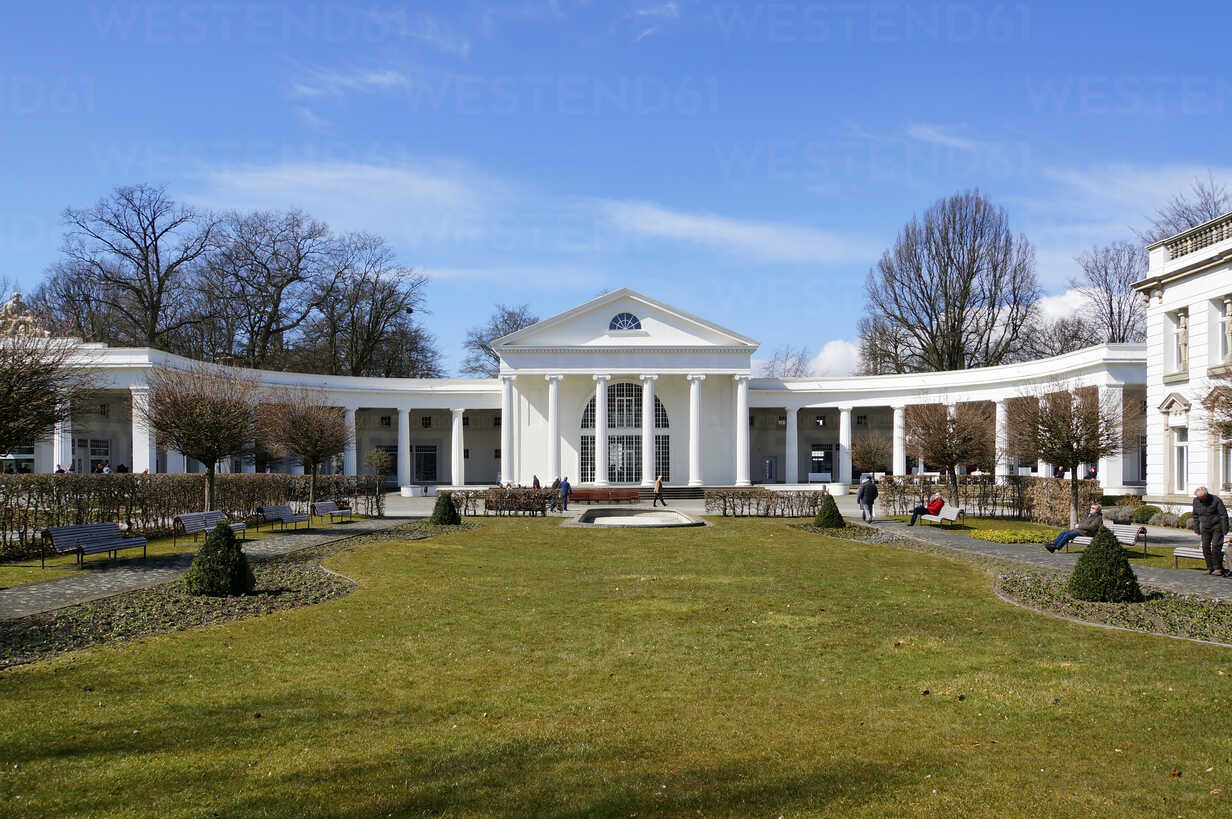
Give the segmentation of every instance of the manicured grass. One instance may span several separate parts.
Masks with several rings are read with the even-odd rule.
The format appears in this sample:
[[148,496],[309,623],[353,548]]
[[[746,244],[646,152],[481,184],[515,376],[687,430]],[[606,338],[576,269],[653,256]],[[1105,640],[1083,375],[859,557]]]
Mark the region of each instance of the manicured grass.
[[[76,555],[49,555],[46,559],[46,568],[42,567],[37,557],[16,561],[0,563],[0,589],[58,578],[83,572],[76,562]],[[205,540],[202,533],[195,542],[192,537],[181,536],[174,540],[170,537],[151,539],[145,553],[150,557],[178,554],[194,554]],[[142,559],[143,554],[140,548],[121,551],[116,559],[108,559],[107,554],[86,555],[85,562],[87,569],[100,569],[105,571],[107,567],[123,565],[129,561]],[[276,525],[262,525],[259,531],[250,526],[245,535],[247,541],[258,540],[282,533]],[[332,524],[329,517],[312,516],[311,529],[329,528]],[[302,522],[294,531],[307,531]],[[360,515],[355,515],[356,520],[365,519]],[[292,533],[292,529],[288,526],[285,533]]]
[[322,605],[65,656],[0,673],[0,806],[33,815],[398,815],[419,814],[547,816],[691,814],[753,816],[858,814],[939,816],[1212,815],[1227,810],[1232,748],[1232,651],[1205,645],[1099,629],[1044,617],[997,600],[981,567],[922,552],[831,539],[768,520],[716,520],[713,527],[686,530],[598,531],[559,528],[559,521],[492,519],[473,531],[422,541],[357,546],[325,564],[360,583],[354,594]]

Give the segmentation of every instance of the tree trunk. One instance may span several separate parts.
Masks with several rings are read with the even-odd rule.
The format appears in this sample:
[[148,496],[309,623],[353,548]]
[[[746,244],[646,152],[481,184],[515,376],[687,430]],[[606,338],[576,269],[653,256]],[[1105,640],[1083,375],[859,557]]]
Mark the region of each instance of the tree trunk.
[[314,462],[311,465],[310,475],[309,494],[308,515],[309,517],[308,528],[311,528],[311,517],[314,511],[315,495],[317,480],[318,464]]
[[1079,511],[1079,486],[1078,467],[1074,466],[1071,470],[1070,493],[1070,528],[1072,529],[1076,527]]
[[215,462],[207,462],[206,467],[205,509],[205,511],[213,511],[215,500]]
[[950,504],[957,508],[960,504],[959,501],[956,465],[950,465],[947,469],[947,476],[951,495]]

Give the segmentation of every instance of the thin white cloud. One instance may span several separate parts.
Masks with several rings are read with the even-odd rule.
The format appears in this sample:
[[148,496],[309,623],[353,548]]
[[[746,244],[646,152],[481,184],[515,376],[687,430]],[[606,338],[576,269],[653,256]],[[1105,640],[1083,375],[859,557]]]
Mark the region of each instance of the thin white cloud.
[[677,2],[668,2],[661,4],[638,8],[633,11],[634,16],[668,19],[680,19],[680,8]]
[[547,267],[515,267],[459,268],[428,266],[418,270],[434,281],[481,284],[489,282],[504,285],[517,281],[518,285],[546,289],[591,290],[602,285],[607,277],[595,271],[575,268]]
[[333,125],[330,121],[318,115],[311,109],[306,106],[295,106],[294,111],[297,118],[307,127],[317,130],[325,130]]
[[371,12],[372,19],[393,35],[409,40],[425,44],[442,53],[465,58],[469,56],[471,49],[471,43],[469,39],[455,32],[452,28],[435,17],[428,15],[413,16],[404,9],[389,10],[375,10]]
[[403,72],[391,69],[341,71],[317,69],[309,69],[293,82],[290,89],[292,96],[304,98],[323,97],[339,97],[351,92],[362,93],[376,93],[397,91],[411,86],[411,78]]
[[925,123],[911,123],[906,130],[907,136],[915,140],[950,148],[966,151],[975,151],[983,147],[980,143],[974,140],[958,136],[948,132],[941,126]]
[[860,359],[858,341],[841,339],[836,339],[827,342],[814,359],[811,366],[812,372],[816,375],[822,377],[838,377],[851,375],[856,373],[859,367]]
[[739,251],[764,260],[795,262],[827,262],[871,259],[877,253],[865,242],[810,228],[765,222],[741,220],[713,215],[670,210],[654,203],[606,200],[600,204],[609,222],[618,229],[639,235],[690,242],[722,249]]

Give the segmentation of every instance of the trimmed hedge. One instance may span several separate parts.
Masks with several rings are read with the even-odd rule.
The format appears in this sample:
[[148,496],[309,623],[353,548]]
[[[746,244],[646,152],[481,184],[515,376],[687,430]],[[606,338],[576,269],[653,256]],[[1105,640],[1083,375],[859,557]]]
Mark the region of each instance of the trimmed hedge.
[[[1021,476],[1007,476],[999,482],[994,475],[959,476],[957,505],[969,515],[1031,521],[1054,526],[1068,526],[1070,513],[1070,480],[1062,478],[1041,478]],[[886,476],[879,484],[879,500],[891,515],[907,514],[915,506],[925,504],[932,494],[940,492],[952,503],[949,485],[944,481],[913,476]],[[1083,479],[1079,484],[1079,509],[1100,501],[1102,494],[1099,482]]]
[[484,514],[509,515],[525,514],[546,516],[550,501],[559,491],[548,488],[496,488],[487,489],[484,493]]
[[1069,581],[1068,590],[1072,597],[1083,601],[1121,603],[1141,602],[1144,598],[1124,550],[1109,529],[1101,527],[1091,542],[1080,555]]
[[827,529],[844,528],[845,524],[834,498],[827,492],[822,499],[814,520],[814,526]]
[[1144,524],[1149,523],[1152,518],[1162,510],[1157,506],[1145,504],[1135,508],[1132,514],[1131,519],[1133,523]]
[[251,593],[255,585],[254,574],[233,531],[224,523],[220,523],[206,538],[204,543],[184,576],[185,589],[191,595],[220,597],[234,596]]
[[[170,534],[176,514],[203,510],[205,474],[0,475],[0,559],[23,558],[39,554],[41,530],[49,526],[115,521],[150,538]],[[309,476],[278,474],[219,474],[216,481],[216,508],[236,520],[254,520],[261,505],[288,504],[307,512]],[[318,475],[317,498],[346,501],[355,512],[380,518],[384,511],[384,489],[379,476]]]
[[439,492],[436,496],[434,509],[430,521],[434,525],[446,526],[462,524],[461,517],[450,492]]
[[828,493],[824,490],[775,490],[752,488],[707,489],[704,493],[705,512],[718,513],[725,517],[812,517],[816,515],[822,500]]

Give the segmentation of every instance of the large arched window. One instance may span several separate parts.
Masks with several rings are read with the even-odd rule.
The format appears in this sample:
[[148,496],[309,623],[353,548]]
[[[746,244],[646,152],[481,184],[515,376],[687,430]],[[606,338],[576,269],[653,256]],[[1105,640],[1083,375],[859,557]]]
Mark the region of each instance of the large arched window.
[[[642,406],[642,386],[634,383],[620,382],[607,384],[607,420],[609,448],[608,479],[609,483],[637,483],[642,481],[641,456]],[[593,482],[595,478],[595,435],[586,431],[595,429],[595,400],[592,396],[585,406],[580,425],[582,430],[579,469],[581,483]],[[669,420],[664,406],[656,395],[654,404],[655,450],[655,475],[662,475],[665,481],[670,481],[670,457]]]

